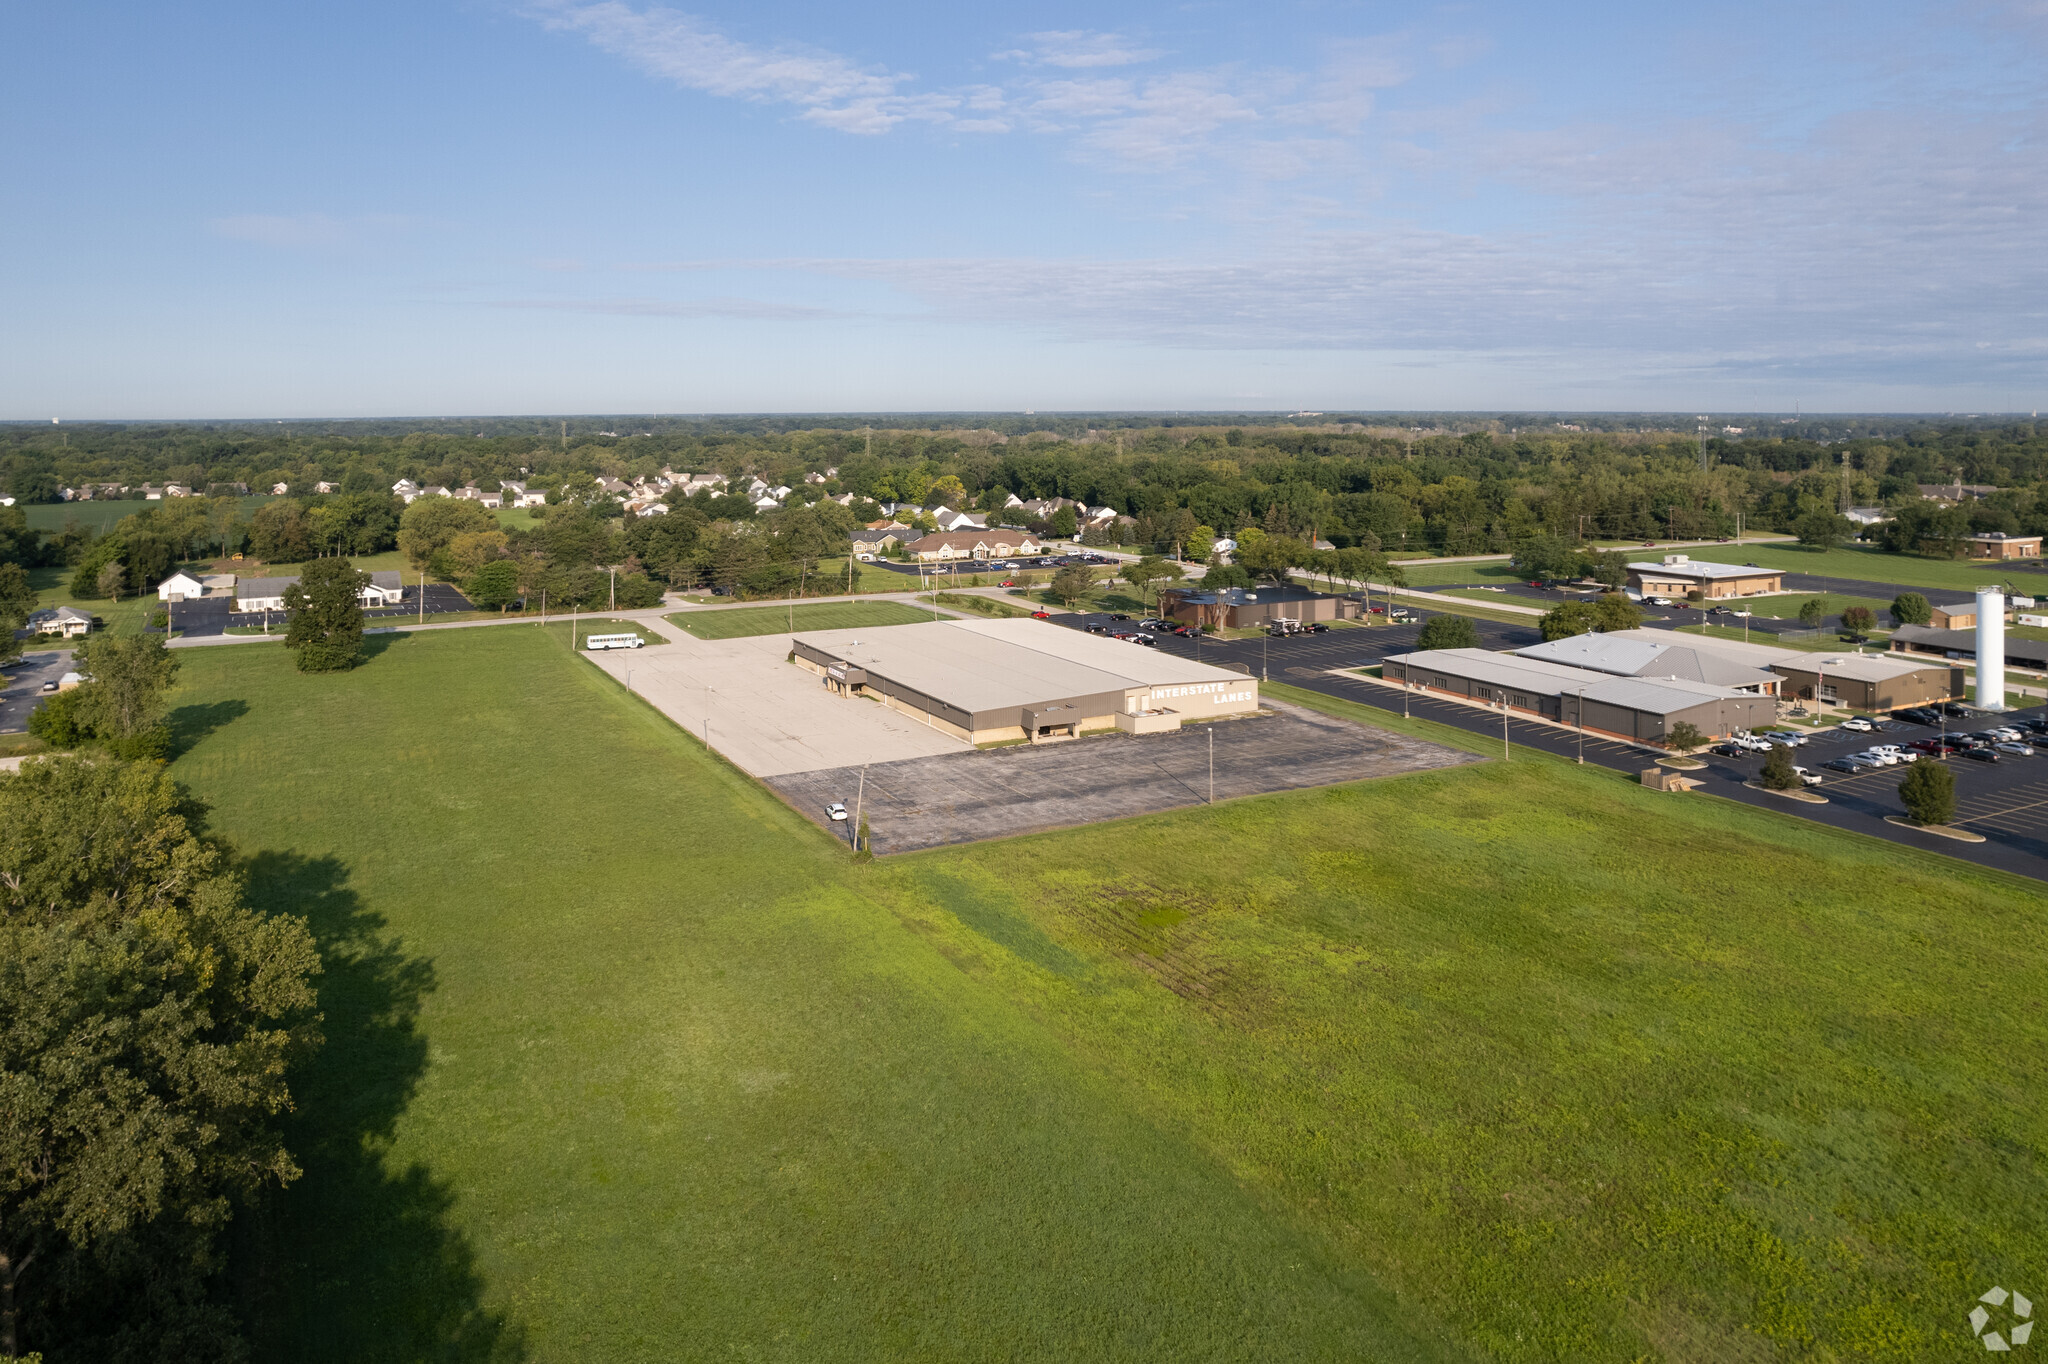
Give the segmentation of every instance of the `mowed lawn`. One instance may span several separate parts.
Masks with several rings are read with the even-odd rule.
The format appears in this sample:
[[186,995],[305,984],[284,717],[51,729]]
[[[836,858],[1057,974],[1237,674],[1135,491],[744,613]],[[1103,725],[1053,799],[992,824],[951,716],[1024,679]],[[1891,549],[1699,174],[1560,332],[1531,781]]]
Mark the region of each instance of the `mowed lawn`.
[[[1821,552],[1794,545],[1750,544],[1697,546],[1679,551],[1698,561],[1748,564],[1844,580],[1845,588],[1853,582],[1897,584],[1968,596],[1979,583],[2010,582],[2023,594],[2048,596],[2048,577],[2039,560],[1998,563],[1940,559],[1887,552],[1872,546],[1848,545]],[[1506,560],[1473,563],[1412,565],[1405,568],[1409,585],[1420,588],[1449,584],[1507,582],[1521,580]],[[1628,557],[1660,562],[1667,550],[1643,550]],[[1892,597],[1881,596],[1887,607]]]
[[664,618],[702,639],[722,639],[790,632],[794,630],[817,630],[895,625],[928,621],[938,618],[934,612],[901,603],[884,601],[852,601],[775,606],[671,613]]
[[513,628],[373,637],[374,658],[352,675],[300,677],[283,649],[225,648],[185,652],[175,719],[188,744],[175,773],[213,806],[213,826],[252,858],[255,894],[308,915],[330,962],[321,993],[330,1043],[298,1081],[293,1141],[307,1173],[266,1228],[244,1218],[243,1293],[260,1323],[257,1358],[332,1361],[516,1358],[555,1360],[1137,1358],[1452,1359],[1316,1231],[1234,1179],[1223,1160],[1109,1076],[867,894],[877,870],[854,868],[834,842],[565,649],[560,634]]
[[1614,775],[1537,757],[853,865],[836,845],[537,629],[375,637],[380,652],[354,675],[300,678],[281,649],[185,653],[177,773],[214,806],[213,825],[253,858],[255,892],[308,913],[331,958],[322,998],[332,1042],[299,1083],[298,1147],[309,1172],[270,1227],[245,1227],[261,1358],[1011,1358],[1932,1359],[1979,1350],[1963,1320],[1979,1292],[2037,1271],[2048,1174],[2048,900],[2036,886],[1709,798],[1648,793]]

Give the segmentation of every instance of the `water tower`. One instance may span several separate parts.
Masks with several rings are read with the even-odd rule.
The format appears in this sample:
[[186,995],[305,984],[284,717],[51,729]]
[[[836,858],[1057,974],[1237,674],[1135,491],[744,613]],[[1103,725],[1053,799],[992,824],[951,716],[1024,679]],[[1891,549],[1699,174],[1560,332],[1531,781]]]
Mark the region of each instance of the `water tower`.
[[2004,710],[2004,594],[1999,586],[1976,588],[1976,704],[1978,708],[1993,711]]

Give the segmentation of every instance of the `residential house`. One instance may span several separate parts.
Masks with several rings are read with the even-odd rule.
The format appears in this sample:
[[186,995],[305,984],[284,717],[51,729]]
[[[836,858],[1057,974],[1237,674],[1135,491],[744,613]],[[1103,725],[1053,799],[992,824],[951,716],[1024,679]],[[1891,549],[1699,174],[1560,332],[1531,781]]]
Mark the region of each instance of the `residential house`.
[[1932,485],[1915,485],[1922,499],[1952,505],[1979,499],[1999,490],[1995,485],[1965,485],[1958,481],[1952,484]]
[[820,485],[826,482],[827,478],[824,474],[813,471],[807,472],[804,476],[804,482],[807,484]]
[[453,496],[451,490],[445,486],[435,485],[423,489],[419,496],[448,498]]
[[205,583],[199,577],[180,571],[163,580],[157,587],[157,593],[160,601],[181,601],[203,597],[205,593]]
[[523,508],[541,506],[546,503],[546,493],[542,490],[533,489],[520,492],[517,496],[515,506]]
[[782,504],[774,498],[765,494],[755,499],[753,505],[757,511],[767,511],[780,509]]
[[920,562],[946,562],[964,560],[985,560],[1037,555],[1043,552],[1042,544],[1028,532],[997,530],[929,534],[908,543],[909,552]]
[[942,505],[930,513],[940,532],[949,532],[987,529],[986,518],[978,514],[966,512],[956,512]]
[[[402,478],[392,485],[392,493],[400,498],[408,505],[421,494],[420,486],[409,479]],[[284,485],[279,485],[280,491]]]
[[403,600],[403,588],[401,574],[396,570],[382,570],[369,573],[371,581],[361,591],[360,596],[364,607],[395,606]]
[[[244,612],[285,610],[285,592],[300,581],[299,574],[275,577],[242,579],[236,584],[234,610]],[[359,597],[364,607],[385,607],[399,604],[404,596],[401,574],[395,570],[381,570],[369,574],[370,582],[362,588]]]
[[86,635],[92,630],[93,616],[68,605],[31,613],[27,621],[28,628],[40,635],[54,635],[70,638]]
[[641,506],[637,508],[636,514],[642,518],[658,515],[666,515],[671,510],[666,502],[656,501]]
[[286,482],[277,482],[272,485],[270,491],[271,495],[276,496],[286,496],[290,488]]
[[895,523],[889,523],[878,527],[866,528],[853,532],[851,539],[853,551],[857,557],[875,558],[904,543],[904,537],[910,533],[909,528]]
[[1883,523],[1894,519],[1885,507],[1850,507],[1844,514],[1848,520],[1860,527],[1867,527]]
[[315,493],[325,495],[340,493],[340,484],[329,481],[320,481],[315,484]]
[[162,500],[164,496],[164,489],[160,486],[145,484],[140,490],[144,500]]
[[188,498],[196,495],[189,485],[173,484],[166,484],[163,490],[163,496],[170,498]]

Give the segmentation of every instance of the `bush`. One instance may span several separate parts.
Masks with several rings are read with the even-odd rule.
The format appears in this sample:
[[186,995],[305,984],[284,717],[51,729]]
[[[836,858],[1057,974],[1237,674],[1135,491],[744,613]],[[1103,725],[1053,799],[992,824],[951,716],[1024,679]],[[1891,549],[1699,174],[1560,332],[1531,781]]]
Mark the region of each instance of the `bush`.
[[1802,784],[1799,775],[1795,772],[1789,748],[1781,744],[1774,744],[1766,757],[1761,771],[1761,782],[1764,787],[1773,790],[1795,790]]
[[1917,823],[1928,825],[1946,824],[1953,818],[1956,806],[1954,774],[1946,765],[1929,757],[1921,757],[1911,765],[1899,788],[1899,795],[1910,817]]
[[1688,722],[1680,722],[1672,726],[1667,736],[1667,746],[1676,750],[1688,750],[1698,748],[1706,742],[1706,736],[1695,726]]
[[1891,605],[1890,612],[1897,623],[1925,626],[1931,622],[1932,609],[1931,604],[1925,596],[1919,593],[1911,592],[1900,594]]
[[620,577],[617,584],[617,604],[619,609],[640,609],[661,605],[662,588],[643,573],[630,573]]
[[1418,634],[1416,646],[1418,650],[1476,648],[1480,645],[1474,621],[1465,617],[1442,615],[1428,619]]
[[1807,627],[1818,627],[1825,616],[1825,606],[1821,599],[1808,599],[1799,609],[1798,618]]
[[1842,622],[1845,629],[1853,634],[1861,634],[1870,630],[1875,623],[1874,613],[1867,607],[1856,605],[1845,608],[1842,614]]
[[49,696],[31,715],[27,726],[30,733],[41,739],[53,749],[69,750],[77,747],[89,737],[78,710],[79,688]]

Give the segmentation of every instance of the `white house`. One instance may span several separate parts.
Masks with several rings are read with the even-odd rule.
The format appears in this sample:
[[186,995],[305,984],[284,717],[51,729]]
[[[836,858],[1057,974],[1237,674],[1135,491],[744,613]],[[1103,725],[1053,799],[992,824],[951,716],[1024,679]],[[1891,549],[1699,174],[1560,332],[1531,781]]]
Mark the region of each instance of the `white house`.
[[757,511],[766,511],[780,509],[781,504],[772,497],[763,495],[757,498],[753,504]]
[[400,498],[408,505],[420,495],[420,487],[409,479],[402,478],[392,485],[392,493]]
[[315,492],[322,495],[339,493],[340,484],[329,481],[322,481],[315,484]]
[[159,600],[168,602],[199,598],[205,596],[205,583],[193,575],[181,571],[172,575],[161,582],[157,589]]
[[402,601],[403,591],[401,575],[397,570],[385,570],[369,573],[370,583],[363,588],[360,594],[363,606],[368,607],[397,605]]
[[546,492],[539,490],[529,490],[518,493],[514,506],[523,508],[541,506],[546,504]]
[[57,635],[68,638],[86,635],[91,631],[93,618],[88,614],[70,606],[61,606],[31,614],[27,622],[28,626],[38,634]]
[[275,496],[285,496],[288,492],[288,484],[284,482],[278,482],[273,484],[270,490],[271,494]]

